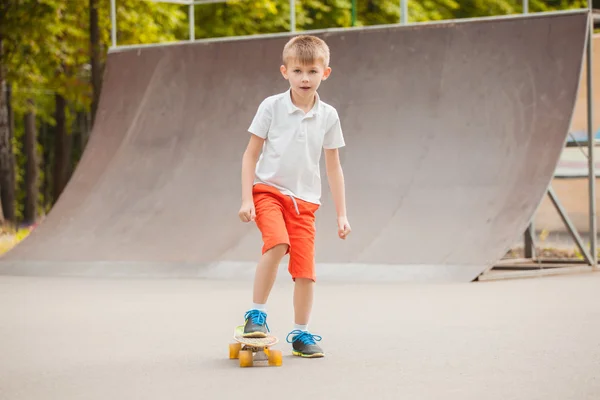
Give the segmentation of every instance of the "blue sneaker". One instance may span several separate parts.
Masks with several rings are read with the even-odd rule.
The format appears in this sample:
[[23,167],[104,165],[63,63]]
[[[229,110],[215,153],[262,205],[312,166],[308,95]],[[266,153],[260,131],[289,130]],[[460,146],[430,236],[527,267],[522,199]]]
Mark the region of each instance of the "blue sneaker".
[[[321,341],[321,336],[313,335],[307,331],[294,330],[288,334],[286,340],[288,343],[292,343],[293,351],[293,355],[302,357],[307,358],[317,358],[324,357],[324,353],[320,346],[316,345],[316,341]],[[293,335],[292,339],[290,342],[289,337],[291,335]]]
[[246,312],[245,316],[244,337],[253,338],[262,338],[267,337],[269,330],[268,326],[266,322],[267,314],[264,312],[259,310],[253,309]]

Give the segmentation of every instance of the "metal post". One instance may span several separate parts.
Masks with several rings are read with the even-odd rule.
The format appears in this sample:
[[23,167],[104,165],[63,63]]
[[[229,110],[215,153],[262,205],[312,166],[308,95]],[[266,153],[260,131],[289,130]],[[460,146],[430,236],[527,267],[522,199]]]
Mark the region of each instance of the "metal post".
[[295,0],[290,0],[290,31],[293,32],[296,30],[296,24],[295,5]]
[[195,39],[195,12],[194,14],[195,9],[195,5],[194,3],[190,3],[189,8],[189,35],[190,41],[194,41]]
[[401,0],[400,7],[401,5],[401,16],[400,21],[402,25],[405,25],[407,23],[408,19],[408,0]]
[[529,1],[527,0],[522,0],[522,6],[524,15],[525,14],[529,13]]
[[356,26],[357,16],[357,0],[352,0],[352,11],[351,16],[352,14],[352,18],[351,22],[352,26]]
[[595,141],[594,126],[593,103],[593,73],[593,33],[594,29],[593,8],[592,1],[588,0],[589,14],[589,27],[587,43],[587,108],[588,148],[588,171],[589,193],[589,224],[590,246],[590,251],[593,263],[593,267],[597,265],[597,242],[596,209],[595,200],[596,202],[595,183],[595,166],[594,147]]
[[535,230],[533,220],[532,221],[525,232],[524,237],[524,258],[533,259],[536,257],[534,237],[535,235]]
[[116,30],[116,0],[111,0],[110,6],[111,8],[110,13],[111,11],[111,33],[112,47],[116,47],[117,45]]
[[566,211],[558,199],[550,184],[548,188],[547,193],[550,199],[566,227],[571,235],[584,258],[588,265],[593,266],[596,264],[592,255],[588,252],[582,239],[577,230],[569,218]]

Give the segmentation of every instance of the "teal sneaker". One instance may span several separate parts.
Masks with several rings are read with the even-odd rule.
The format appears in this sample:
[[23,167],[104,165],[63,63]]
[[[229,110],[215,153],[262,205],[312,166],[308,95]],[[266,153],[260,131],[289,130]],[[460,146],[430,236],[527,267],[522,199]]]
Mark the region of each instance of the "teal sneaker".
[[265,312],[258,310],[254,309],[247,312],[246,311],[245,318],[244,332],[243,336],[249,338],[263,338],[267,337],[269,330],[268,326],[266,322],[267,315]]
[[[286,340],[288,343],[292,343],[293,351],[293,355],[308,358],[317,358],[324,357],[324,353],[320,346],[316,344],[316,341],[321,341],[321,336],[311,334],[307,331],[294,330],[288,334]],[[292,340],[289,340],[290,335],[293,335]]]

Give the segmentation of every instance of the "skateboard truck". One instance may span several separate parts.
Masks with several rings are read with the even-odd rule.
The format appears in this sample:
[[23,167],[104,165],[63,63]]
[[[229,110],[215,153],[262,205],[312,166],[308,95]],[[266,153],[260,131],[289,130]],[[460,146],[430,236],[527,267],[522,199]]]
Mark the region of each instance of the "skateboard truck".
[[270,347],[279,341],[276,337],[269,335],[264,338],[247,338],[243,337],[243,326],[239,326],[235,329],[234,336],[236,342],[229,345],[229,359],[239,359],[239,363],[240,367],[251,367],[257,365],[282,366],[282,352],[279,350],[271,350]]

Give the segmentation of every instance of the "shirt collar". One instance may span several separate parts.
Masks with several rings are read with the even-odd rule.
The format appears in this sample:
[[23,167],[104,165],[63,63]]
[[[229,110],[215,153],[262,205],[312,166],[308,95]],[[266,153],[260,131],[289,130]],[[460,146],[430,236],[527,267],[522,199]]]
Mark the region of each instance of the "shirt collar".
[[[293,104],[291,97],[291,87],[286,91],[285,96],[288,113],[291,114],[297,111],[301,111],[303,112],[300,108]],[[315,103],[310,111],[305,115],[309,117],[315,116],[319,114],[321,108],[320,95],[315,91]]]

